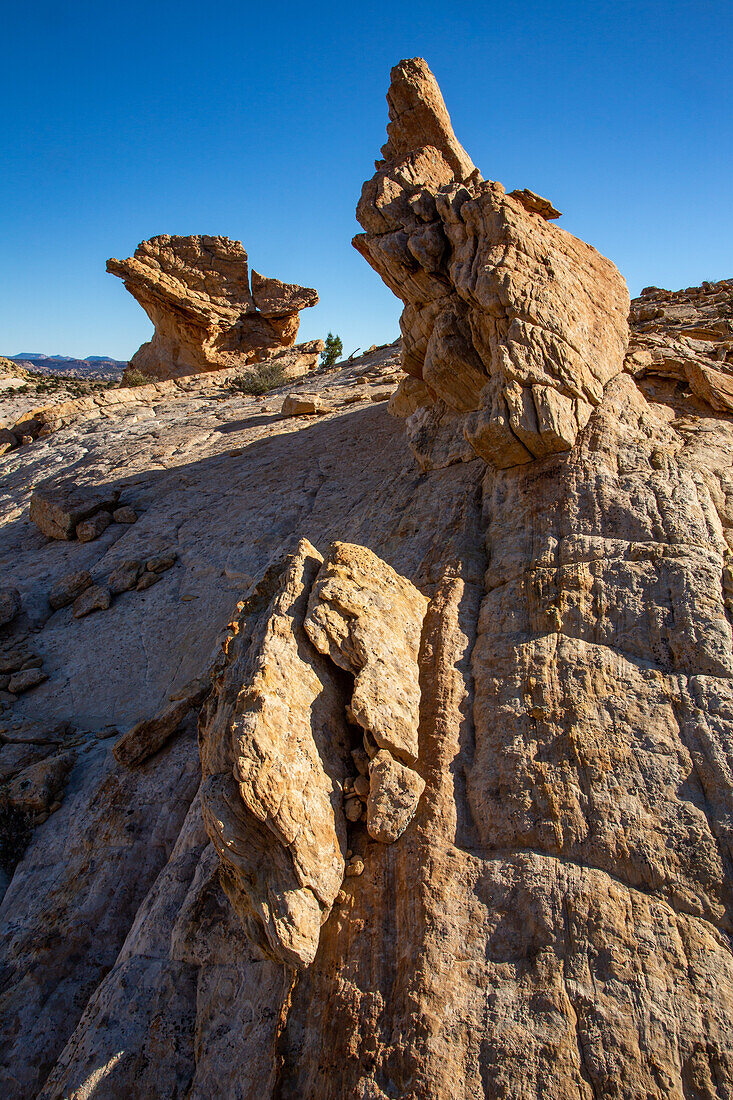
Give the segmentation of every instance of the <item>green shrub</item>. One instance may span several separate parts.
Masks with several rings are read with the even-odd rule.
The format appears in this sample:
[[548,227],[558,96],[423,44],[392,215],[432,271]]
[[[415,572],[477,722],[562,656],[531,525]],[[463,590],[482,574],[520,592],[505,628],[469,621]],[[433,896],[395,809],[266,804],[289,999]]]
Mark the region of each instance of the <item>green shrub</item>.
[[325,341],[325,347],[323,352],[321,353],[320,362],[321,367],[328,369],[334,367],[341,356],[343,351],[343,344],[341,339],[338,335],[334,336],[330,331]]
[[263,363],[257,369],[255,374],[239,375],[230,379],[227,383],[227,387],[231,393],[260,396],[286,383],[283,365],[276,363]]
[[138,369],[129,367],[125,370],[120,383],[122,387],[135,387],[149,384],[155,381],[155,380]]

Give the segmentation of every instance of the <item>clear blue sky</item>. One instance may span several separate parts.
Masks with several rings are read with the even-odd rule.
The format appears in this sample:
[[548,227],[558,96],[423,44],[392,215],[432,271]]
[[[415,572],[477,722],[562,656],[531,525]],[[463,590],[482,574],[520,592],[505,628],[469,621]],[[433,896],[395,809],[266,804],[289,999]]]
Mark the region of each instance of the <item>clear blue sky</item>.
[[541,192],[566,214],[559,224],[593,244],[616,261],[635,295],[647,283],[674,288],[733,275],[733,115],[731,100],[733,8],[729,0],[472,2],[322,4],[127,0],[122,4],[42,1],[31,5],[3,3],[0,24],[3,42],[2,167],[0,174],[0,354],[28,351],[128,358],[152,330],[143,312],[105,267],[107,256],[129,256],[141,239],[163,232],[224,234],[242,240],[257,271],[318,288],[321,304],[302,314],[301,339],[339,332],[348,351],[395,338],[400,305],[350,245],[356,201],[385,137],[389,68],[403,57],[424,55],[439,80],[459,138],[485,177]]

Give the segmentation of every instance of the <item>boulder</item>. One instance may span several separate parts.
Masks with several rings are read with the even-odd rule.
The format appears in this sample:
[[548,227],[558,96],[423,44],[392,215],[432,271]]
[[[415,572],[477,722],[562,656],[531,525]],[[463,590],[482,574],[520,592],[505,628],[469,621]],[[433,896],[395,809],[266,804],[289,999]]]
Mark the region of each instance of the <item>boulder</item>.
[[425,782],[415,771],[394,758],[388,751],[380,750],[370,762],[369,773],[369,792],[367,802],[367,831],[373,839],[382,843],[393,843],[400,837],[415,814],[420,797],[425,787]]
[[107,528],[112,522],[112,517],[108,511],[101,510],[93,516],[77,525],[76,530],[77,539],[81,542],[87,542],[96,540]]
[[137,561],[133,560],[129,560],[122,563],[114,569],[107,579],[107,584],[112,594],[118,594],[130,590],[136,586],[141,572],[141,564]]
[[336,541],[330,549],[311,593],[305,627],[309,638],[319,652],[327,655],[340,667],[356,676],[349,710],[354,721],[371,734],[378,746],[409,763],[417,760],[420,693],[418,663],[422,625],[428,601],[414,585],[365,547]]
[[283,416],[300,416],[324,414],[333,411],[331,406],[324,400],[320,394],[289,394],[284,399],[281,410]]
[[111,593],[108,587],[100,585],[93,585],[85,589],[75,600],[73,606],[73,614],[75,618],[82,618],[97,610],[105,610],[109,608],[111,603]]
[[162,748],[173,735],[191,710],[201,704],[211,688],[210,681],[197,680],[179,691],[177,698],[151,718],[143,719],[122,736],[114,746],[113,753],[118,762],[127,767],[136,767]]
[[153,338],[136,352],[129,365],[154,381],[254,363],[296,342],[300,310],[317,304],[317,291],[253,274],[250,290],[248,256],[241,243],[222,236],[179,236],[161,235],[142,242],[130,259],[108,259],[107,271],[121,278],[128,290],[148,314],[155,327]]
[[42,533],[50,538],[69,541],[74,539],[79,524],[104,509],[115,507],[120,495],[119,489],[109,486],[90,486],[69,482],[43,485],[34,490],[31,496],[29,517]]

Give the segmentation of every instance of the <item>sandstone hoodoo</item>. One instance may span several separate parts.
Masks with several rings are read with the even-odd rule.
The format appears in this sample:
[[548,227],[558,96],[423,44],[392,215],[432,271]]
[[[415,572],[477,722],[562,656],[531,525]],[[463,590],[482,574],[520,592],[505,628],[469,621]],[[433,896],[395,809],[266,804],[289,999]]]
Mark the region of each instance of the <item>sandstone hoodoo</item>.
[[395,66],[388,95],[389,113],[388,137],[374,177],[364,185],[356,216],[365,231],[352,242],[405,305],[401,320],[404,371],[410,376],[410,396],[419,403],[407,423],[414,451],[424,467],[446,465],[478,454],[494,467],[506,468],[569,449],[601,399],[606,384],[622,369],[628,334],[628,292],[615,266],[589,246],[551,223],[559,214],[548,201],[528,190],[507,193],[500,183],[485,181],[455,137],[438,85],[424,60],[416,58]]
[[[0,923],[0,1082],[5,1100],[606,1100],[731,1100],[733,1083],[733,280],[672,292],[650,286],[630,304],[615,266],[557,226],[558,210],[535,192],[484,181],[455,137],[438,87],[424,61],[413,58],[392,70],[387,145],[360,202],[358,248],[404,302],[403,339],[258,397],[207,375],[141,386],[40,414],[36,443],[0,454]],[[252,273],[252,311],[283,338],[308,293]]]
[[155,327],[153,338],[136,352],[129,365],[151,379],[169,379],[202,372],[255,363],[295,344],[299,323],[299,312],[318,303],[317,291],[252,273],[251,288],[247,254],[241,243],[222,236],[179,236],[161,235],[142,242],[130,259],[108,259],[107,271],[121,278],[128,290],[148,314]]

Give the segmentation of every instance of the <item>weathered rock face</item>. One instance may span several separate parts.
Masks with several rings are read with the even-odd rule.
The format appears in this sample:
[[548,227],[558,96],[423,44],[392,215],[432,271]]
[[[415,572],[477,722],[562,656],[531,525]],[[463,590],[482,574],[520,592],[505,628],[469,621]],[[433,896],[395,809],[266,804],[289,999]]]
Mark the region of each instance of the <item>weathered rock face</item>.
[[365,231],[352,242],[405,305],[401,321],[404,371],[425,383],[421,405],[409,419],[413,449],[424,467],[445,465],[477,454],[494,467],[505,468],[569,449],[602,397],[604,387],[622,368],[627,339],[628,293],[616,267],[591,247],[548,222],[559,214],[549,203],[528,190],[507,195],[500,184],[483,179],[455,138],[438,85],[423,59],[411,59],[394,67],[388,97],[390,124],[375,177],[365,184],[356,214]]
[[[722,1100],[733,1095],[733,417],[729,410],[731,282],[677,292],[649,290],[632,304],[632,337],[623,369],[608,378],[571,446],[510,466],[480,459],[462,432],[473,410],[445,412],[428,381],[411,377],[389,401],[408,416],[416,466],[400,424],[377,398],[396,379],[393,348],[327,375],[318,418],[281,417],[283,392],[265,403],[233,394],[212,405],[160,392],[151,413],[78,421],[2,458],[0,564],[21,608],[0,630],[0,677],[45,677],[20,697],[0,688],[0,833],[3,861],[0,1082],[7,1100],[116,1100],[120,1096],[201,1100],[396,1100]],[[133,485],[137,524],[110,524],[96,541],[46,540],[26,514],[32,490],[63,462],[89,466],[94,484]],[[428,112],[408,109],[425,69],[408,65],[393,96],[395,146],[418,163],[428,135],[456,180],[477,181],[433,93]],[[115,598],[106,612],[77,621],[67,601],[113,579]],[[522,192],[518,218],[552,218],[542,199]],[[195,742],[193,714],[206,694]]]
[[[419,695],[417,658],[426,600],[412,584],[363,547],[336,542],[325,561],[307,540],[301,541],[296,551],[279,555],[239,608],[225,650],[225,663],[201,718],[202,806],[207,830],[222,861],[222,885],[254,942],[270,957],[298,970],[311,964],[316,956],[321,928],[329,916],[346,874],[347,822],[366,818],[368,834],[387,843],[397,840],[413,817],[425,783],[414,771],[393,758],[391,752],[416,762]],[[354,791],[352,748],[363,754],[346,714],[363,728],[375,756],[375,742],[390,744],[369,765],[370,778],[360,799]],[[339,668],[357,673],[354,683]],[[359,813],[349,813],[349,803],[356,804]]]
[[126,287],[145,310],[155,327],[154,337],[134,354],[130,365],[153,379],[166,379],[256,362],[279,350],[294,345],[299,325],[299,311],[318,303],[317,291],[252,273],[252,290],[250,286],[247,254],[241,243],[222,236],[160,236],[141,242],[132,257],[121,261],[113,258],[107,261],[107,271],[123,279]]
[[305,539],[294,555],[287,555],[272,565],[241,610],[234,637],[227,648],[227,663],[202,721],[201,744],[203,781],[202,800],[205,824],[223,863],[222,882],[244,924],[269,955],[296,968],[309,965],[316,955],[321,925],[330,911],[344,875],[347,826],[340,803],[349,745],[344,714],[347,699],[344,686],[330,663],[316,655],[302,629],[310,590],[323,559]]

